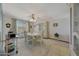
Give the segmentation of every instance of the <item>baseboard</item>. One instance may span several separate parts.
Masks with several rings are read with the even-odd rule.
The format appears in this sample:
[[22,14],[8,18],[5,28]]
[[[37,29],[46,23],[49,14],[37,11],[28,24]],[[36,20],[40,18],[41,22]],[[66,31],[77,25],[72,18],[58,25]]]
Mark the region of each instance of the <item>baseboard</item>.
[[62,42],[69,43],[68,41],[60,40],[57,39],[59,38],[49,38],[43,37],[44,39],[48,39],[60,41]]

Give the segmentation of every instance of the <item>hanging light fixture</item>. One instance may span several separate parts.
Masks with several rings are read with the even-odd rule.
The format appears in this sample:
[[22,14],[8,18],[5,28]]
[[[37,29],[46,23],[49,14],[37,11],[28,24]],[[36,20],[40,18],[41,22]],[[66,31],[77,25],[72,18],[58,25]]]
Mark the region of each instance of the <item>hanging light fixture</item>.
[[32,19],[30,21],[36,22],[35,15],[36,14],[32,14]]

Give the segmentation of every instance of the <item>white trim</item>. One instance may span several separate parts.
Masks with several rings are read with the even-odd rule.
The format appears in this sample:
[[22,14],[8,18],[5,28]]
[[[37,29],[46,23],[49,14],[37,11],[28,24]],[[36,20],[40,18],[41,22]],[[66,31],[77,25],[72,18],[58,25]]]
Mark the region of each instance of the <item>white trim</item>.
[[69,49],[70,47],[70,53],[71,51],[70,55],[72,56],[76,56],[76,54],[73,49],[72,45],[70,45]]

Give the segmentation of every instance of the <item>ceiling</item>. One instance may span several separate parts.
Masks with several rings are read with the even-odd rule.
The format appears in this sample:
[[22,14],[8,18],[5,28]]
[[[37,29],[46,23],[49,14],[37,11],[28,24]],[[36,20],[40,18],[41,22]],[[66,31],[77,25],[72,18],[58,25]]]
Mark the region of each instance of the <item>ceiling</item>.
[[2,4],[3,8],[3,12],[4,14],[8,14],[20,19],[23,19],[28,20],[29,16],[31,16],[32,13],[35,14],[35,15],[40,17],[41,18],[51,18],[51,17],[55,19],[64,18],[70,17],[69,16],[69,8],[67,4],[63,3],[32,3],[34,4],[30,3],[12,3],[6,4],[4,3]]

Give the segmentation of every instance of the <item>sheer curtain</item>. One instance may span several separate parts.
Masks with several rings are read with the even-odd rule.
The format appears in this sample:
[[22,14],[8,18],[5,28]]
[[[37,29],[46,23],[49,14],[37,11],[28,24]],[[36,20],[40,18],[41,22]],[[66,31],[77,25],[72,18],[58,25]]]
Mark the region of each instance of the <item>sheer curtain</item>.
[[26,30],[26,26],[27,28],[26,23],[26,21],[22,20],[16,20],[16,33],[19,34],[20,37],[24,37],[24,33]]

